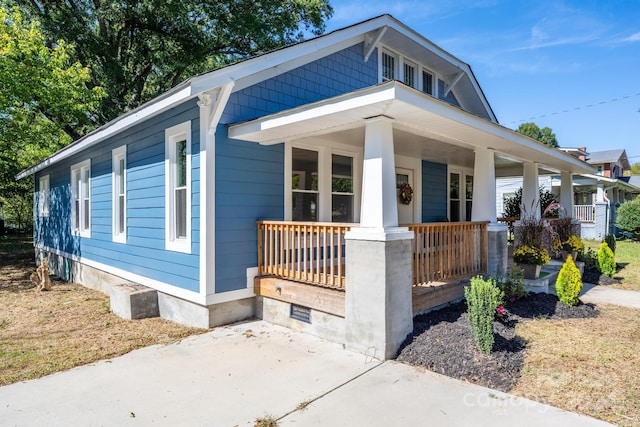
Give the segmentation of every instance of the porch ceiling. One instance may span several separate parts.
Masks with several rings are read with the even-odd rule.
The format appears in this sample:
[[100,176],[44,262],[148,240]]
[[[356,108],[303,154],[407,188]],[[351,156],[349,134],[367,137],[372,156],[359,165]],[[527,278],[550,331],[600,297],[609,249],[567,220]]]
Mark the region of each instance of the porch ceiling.
[[472,114],[397,82],[393,81],[362,90],[243,123],[229,126],[229,138],[272,144],[330,135],[331,139],[350,139],[352,143],[362,144],[364,140],[364,126],[367,118],[384,115],[394,120],[394,140],[397,153],[413,156],[419,156],[424,159],[473,167],[474,152],[475,148],[489,148],[496,152],[496,168],[505,167],[525,161],[534,161],[550,171],[567,171],[573,173],[594,173],[595,169],[586,163],[570,155],[545,145],[492,122]]

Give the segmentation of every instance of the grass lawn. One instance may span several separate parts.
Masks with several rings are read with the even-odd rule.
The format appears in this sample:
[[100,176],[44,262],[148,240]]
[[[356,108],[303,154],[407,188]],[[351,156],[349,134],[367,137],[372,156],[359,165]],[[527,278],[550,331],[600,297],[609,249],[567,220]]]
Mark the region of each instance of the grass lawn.
[[109,311],[109,296],[76,284],[54,281],[50,292],[38,292],[28,278],[35,269],[32,240],[22,237],[0,237],[0,385],[36,378],[96,361],[116,357],[137,348],[155,344],[166,344],[205,330],[186,327],[157,318],[132,321],[123,320]]
[[[617,241],[616,246],[615,258],[619,268],[618,272],[614,277],[620,279],[622,283],[610,286],[615,288],[640,291],[640,242],[636,242],[626,239]],[[585,247],[597,251],[600,246],[601,242],[585,240]]]
[[518,324],[515,332],[528,342],[523,369],[512,393],[570,411],[587,415],[623,426],[640,426],[640,389],[637,382],[640,377],[640,311],[606,305],[598,305],[601,314],[597,318],[556,320],[535,319]]

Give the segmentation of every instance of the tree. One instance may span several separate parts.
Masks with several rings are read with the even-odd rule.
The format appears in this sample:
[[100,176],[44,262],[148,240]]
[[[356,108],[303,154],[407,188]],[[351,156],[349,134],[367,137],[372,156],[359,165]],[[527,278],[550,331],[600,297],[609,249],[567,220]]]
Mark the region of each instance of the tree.
[[640,163],[636,162],[636,163],[631,164],[630,174],[633,175],[640,175]]
[[[503,216],[509,218],[515,217],[516,218],[520,218],[521,214],[522,200],[522,187],[511,197],[504,198],[504,209]],[[544,188],[543,186],[539,186],[539,192],[540,210],[542,214],[547,208],[550,205],[557,202],[557,196]],[[553,217],[557,216],[557,210],[552,210],[548,213]],[[529,207],[525,207],[527,210]]]
[[21,228],[28,225],[31,216],[33,181],[28,179],[18,182],[14,178],[17,173],[57,150],[92,128],[92,113],[96,111],[105,92],[98,86],[88,89],[85,84],[90,80],[90,70],[71,60],[73,48],[60,39],[51,47],[47,47],[38,22],[27,22],[19,10],[3,7],[0,11],[0,198],[6,215]]
[[249,56],[278,48],[303,39],[305,33],[320,34],[325,30],[325,21],[332,16],[333,10],[327,0],[195,0],[170,1],[144,0],[12,0],[16,4],[42,22],[50,45],[61,38],[77,46],[73,58],[92,68],[90,86],[103,86],[108,94],[96,117],[98,124],[102,124],[158,95],[194,74],[211,70]]
[[522,123],[515,132],[517,132],[530,137],[539,141],[551,147],[557,148],[559,145],[556,136],[553,132],[551,128],[545,127],[541,129],[534,123],[530,122],[531,123]]
[[640,196],[634,199],[623,203],[617,210],[616,225],[622,231],[630,234],[636,240],[640,238]]

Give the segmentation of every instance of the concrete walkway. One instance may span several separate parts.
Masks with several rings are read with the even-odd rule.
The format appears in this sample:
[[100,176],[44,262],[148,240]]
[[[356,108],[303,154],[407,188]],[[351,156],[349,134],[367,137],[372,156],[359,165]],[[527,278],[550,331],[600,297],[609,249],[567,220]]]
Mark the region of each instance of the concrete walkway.
[[[416,425],[479,426],[511,425],[526,426],[592,426],[609,425],[603,422],[394,362],[381,363],[348,351],[335,344],[260,321],[256,321],[217,329],[172,345],[147,347],[117,358],[59,373],[37,380],[0,387],[0,424],[10,426],[225,426],[253,426],[256,418],[269,414],[278,419],[278,426],[412,426]],[[308,403],[305,410],[297,410],[303,403]]]
[[615,289],[608,286],[600,286],[584,283],[580,299],[580,300],[586,303],[591,303],[596,304],[603,303],[616,305],[629,308],[640,309],[640,292],[635,291]]

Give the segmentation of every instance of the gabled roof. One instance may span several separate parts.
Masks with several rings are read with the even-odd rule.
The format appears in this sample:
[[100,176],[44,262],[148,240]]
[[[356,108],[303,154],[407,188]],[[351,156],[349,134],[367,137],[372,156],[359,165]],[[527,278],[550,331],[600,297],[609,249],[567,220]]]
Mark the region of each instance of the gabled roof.
[[215,92],[225,85],[233,85],[233,91],[237,91],[358,43],[365,42],[365,59],[380,43],[417,60],[427,59],[436,72],[455,82],[457,100],[466,108],[497,124],[496,118],[469,65],[449,53],[389,15],[385,14],[320,36],[235,63],[216,70],[189,78],[163,94],[137,108],[122,115],[64,148],[37,165],[20,173],[16,178],[21,179],[103,141],[136,124],[148,119],[201,94]]
[[630,165],[627,157],[625,149],[612,149],[614,150],[597,151],[588,153],[590,154],[587,160],[587,162],[591,164],[614,163],[621,163],[624,169],[630,169]]

